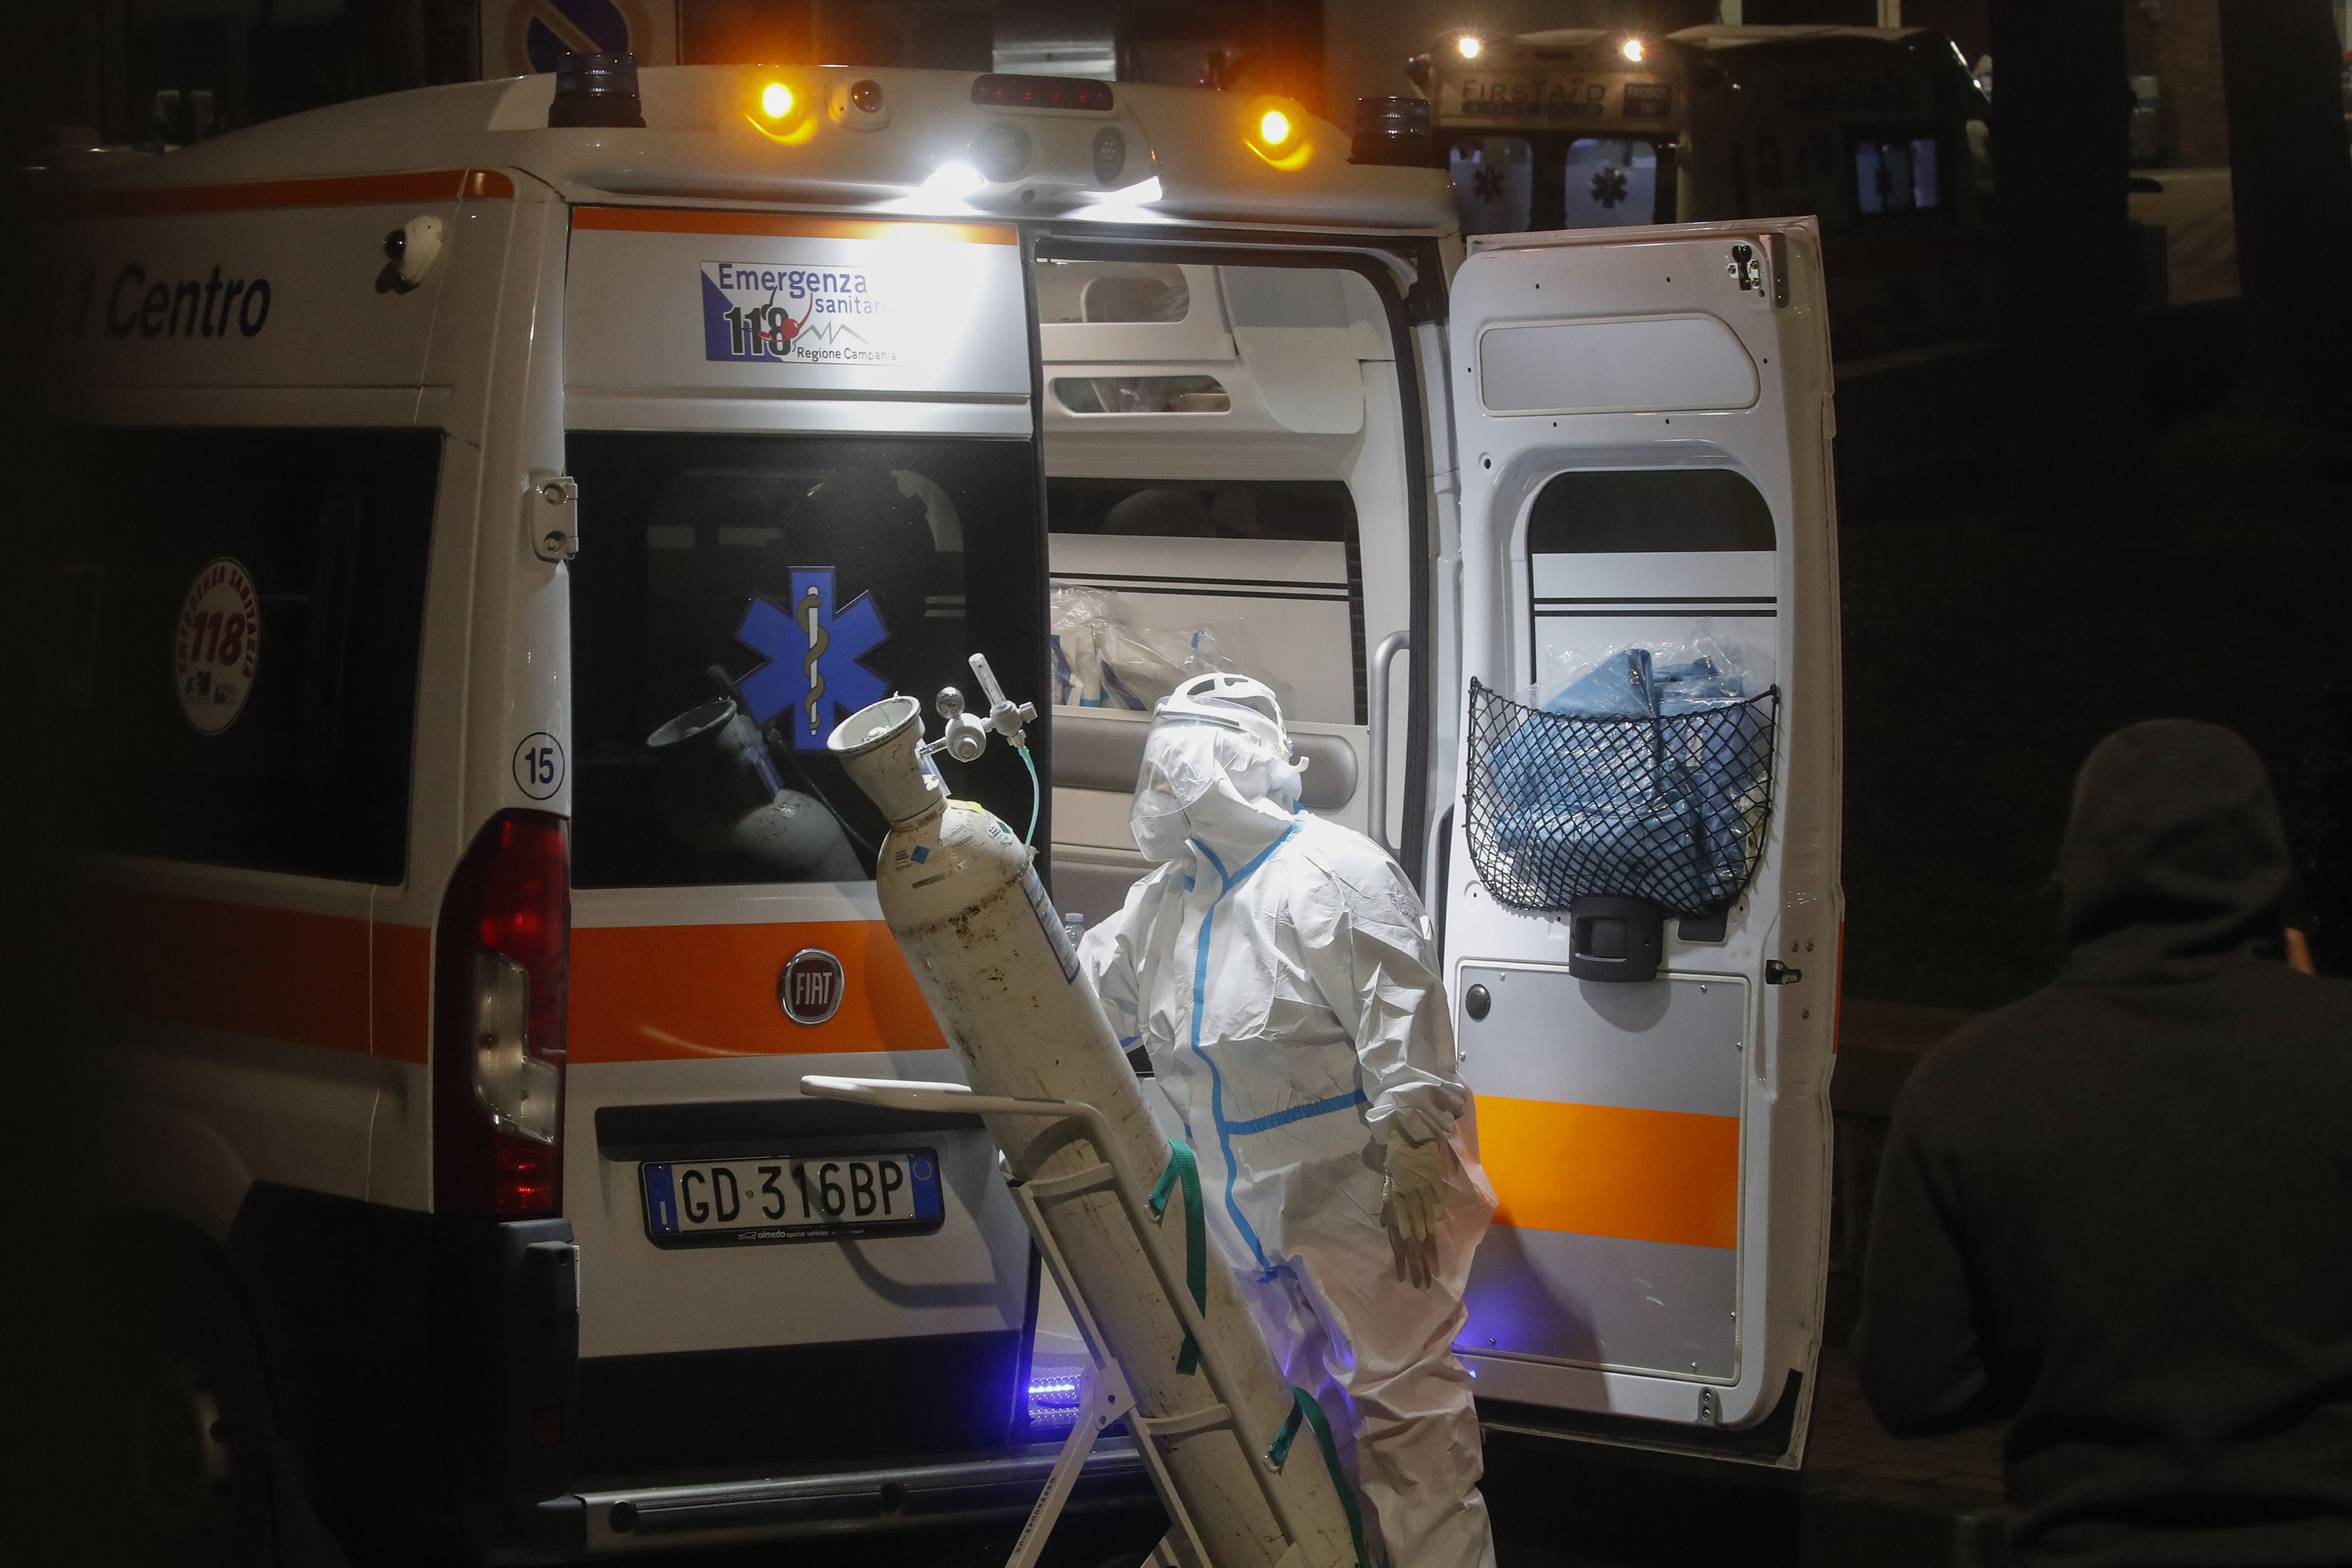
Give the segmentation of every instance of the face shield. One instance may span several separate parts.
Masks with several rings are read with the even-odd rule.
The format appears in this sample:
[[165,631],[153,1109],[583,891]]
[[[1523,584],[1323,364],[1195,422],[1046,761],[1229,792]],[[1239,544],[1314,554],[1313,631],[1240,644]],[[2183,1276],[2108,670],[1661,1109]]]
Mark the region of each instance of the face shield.
[[1258,737],[1209,717],[1162,710],[1147,738],[1130,816],[1130,826],[1139,847],[1149,858],[1161,862],[1174,858],[1187,838],[1201,837],[1223,857],[1229,849],[1269,840],[1286,826],[1300,795],[1300,770]]

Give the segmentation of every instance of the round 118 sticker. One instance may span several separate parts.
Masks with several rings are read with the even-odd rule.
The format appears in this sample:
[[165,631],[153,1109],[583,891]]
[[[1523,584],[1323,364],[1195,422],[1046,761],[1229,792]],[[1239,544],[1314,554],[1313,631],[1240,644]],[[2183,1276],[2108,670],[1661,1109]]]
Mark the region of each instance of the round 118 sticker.
[[203,567],[189,588],[181,607],[174,640],[173,677],[184,713],[199,732],[209,735],[223,731],[236,719],[249,695],[257,664],[261,631],[258,595],[245,567],[234,558],[221,557]]

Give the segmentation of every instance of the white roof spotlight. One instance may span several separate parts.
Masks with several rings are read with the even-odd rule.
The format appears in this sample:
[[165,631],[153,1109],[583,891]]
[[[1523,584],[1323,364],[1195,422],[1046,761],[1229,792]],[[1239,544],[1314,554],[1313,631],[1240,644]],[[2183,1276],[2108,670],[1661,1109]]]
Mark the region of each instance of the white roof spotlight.
[[1171,222],[1152,207],[1163,199],[1164,191],[1160,178],[1155,174],[1134,184],[1110,191],[1088,194],[1087,204],[1076,209],[1075,216],[1097,220],[1131,222]]
[[961,201],[979,194],[988,184],[985,177],[969,163],[959,160],[952,160],[939,166],[923,183],[921,189],[926,195]]

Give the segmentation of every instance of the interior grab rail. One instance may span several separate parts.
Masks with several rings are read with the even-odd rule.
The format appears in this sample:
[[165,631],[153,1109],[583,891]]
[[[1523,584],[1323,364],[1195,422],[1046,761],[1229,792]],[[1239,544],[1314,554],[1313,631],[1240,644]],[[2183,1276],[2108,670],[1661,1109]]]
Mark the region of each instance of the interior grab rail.
[[1391,670],[1396,655],[1411,648],[1410,632],[1401,629],[1389,635],[1378,646],[1370,660],[1367,780],[1366,832],[1375,844],[1394,858],[1398,851],[1388,837],[1388,770],[1391,721]]

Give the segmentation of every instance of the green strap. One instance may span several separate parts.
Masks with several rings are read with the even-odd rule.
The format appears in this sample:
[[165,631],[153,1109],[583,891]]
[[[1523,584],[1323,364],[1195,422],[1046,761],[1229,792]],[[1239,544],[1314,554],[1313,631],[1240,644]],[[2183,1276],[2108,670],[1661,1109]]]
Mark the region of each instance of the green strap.
[[1346,1479],[1338,1456],[1335,1440],[1327,1417],[1316,1400],[1304,1390],[1293,1386],[1294,1405],[1267,1451],[1267,1459],[1279,1470],[1284,1465],[1303,1422],[1311,1426],[1318,1441],[1330,1478],[1342,1501],[1359,1568],[1372,1568],[1364,1540],[1361,1517],[1353,1489]]
[[[1163,1215],[1171,1192],[1181,1181],[1184,1200],[1187,1286],[1197,1309],[1205,1314],[1207,1276],[1204,1213],[1196,1157],[1187,1143],[1171,1140],[1170,1158],[1148,1200],[1155,1218]],[[1188,1375],[1197,1368],[1200,1353],[1198,1344],[1188,1331],[1179,1356],[1176,1370]]]
[[[1184,1199],[1187,1286],[1196,1306],[1205,1314],[1207,1266],[1204,1214],[1196,1156],[1187,1143],[1171,1140],[1170,1158],[1147,1201],[1155,1218],[1163,1215],[1172,1192],[1181,1184]],[[1277,1471],[1284,1466],[1303,1421],[1313,1428],[1349,1524],[1358,1568],[1373,1568],[1365,1545],[1360,1511],[1353,1489],[1343,1473],[1330,1426],[1317,1402],[1305,1391],[1293,1386],[1294,1405],[1266,1453]],[[1199,1346],[1188,1332],[1177,1363],[1179,1373],[1190,1374],[1199,1362]]]

